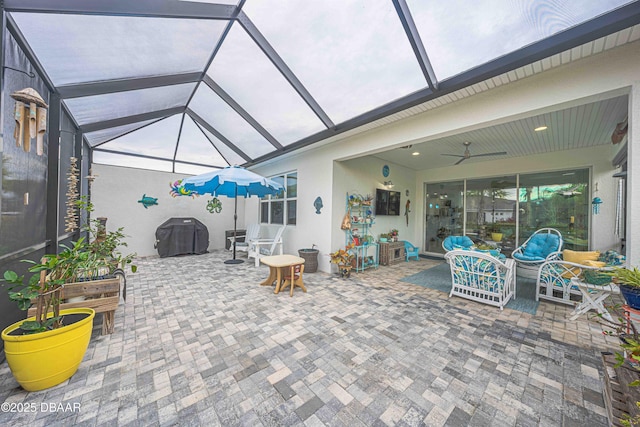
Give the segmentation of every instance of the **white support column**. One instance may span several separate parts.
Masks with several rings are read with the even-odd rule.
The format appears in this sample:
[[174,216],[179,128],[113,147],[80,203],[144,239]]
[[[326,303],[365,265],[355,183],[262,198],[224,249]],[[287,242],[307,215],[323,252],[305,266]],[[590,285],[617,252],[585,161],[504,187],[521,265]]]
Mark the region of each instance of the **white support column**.
[[629,98],[628,145],[627,204],[626,211],[627,215],[626,234],[626,252],[628,265],[633,266],[640,266],[640,157],[640,81],[635,81],[632,86]]

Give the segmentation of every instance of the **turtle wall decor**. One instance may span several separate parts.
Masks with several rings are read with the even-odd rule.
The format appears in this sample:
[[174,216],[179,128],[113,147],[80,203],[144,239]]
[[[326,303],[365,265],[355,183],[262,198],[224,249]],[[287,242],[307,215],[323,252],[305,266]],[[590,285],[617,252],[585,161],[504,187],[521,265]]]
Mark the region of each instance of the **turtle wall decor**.
[[150,197],[145,194],[143,194],[142,198],[137,203],[141,203],[144,207],[146,210],[149,206],[158,205],[157,198]]

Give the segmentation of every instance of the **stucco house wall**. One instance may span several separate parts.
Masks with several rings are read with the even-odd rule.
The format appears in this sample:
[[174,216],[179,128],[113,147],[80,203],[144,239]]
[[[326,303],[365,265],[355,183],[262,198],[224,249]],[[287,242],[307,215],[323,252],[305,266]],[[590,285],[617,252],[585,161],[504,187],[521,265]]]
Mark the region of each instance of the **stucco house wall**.
[[[464,131],[486,127],[537,114],[631,93],[636,94],[629,97],[630,129],[628,136],[629,146],[637,146],[640,136],[640,132],[633,132],[633,119],[640,123],[640,96],[637,89],[640,72],[640,42],[628,45],[580,60],[488,91],[366,132],[280,157],[254,168],[257,172],[267,175],[293,170],[299,170],[299,195],[320,194],[332,194],[331,219],[320,221],[328,229],[309,225],[316,223],[303,210],[299,213],[298,224],[307,224],[304,231],[296,227],[296,234],[322,243],[322,251],[334,250],[344,244],[344,233],[339,228],[344,212],[344,193],[355,186],[345,181],[360,176],[360,163],[348,163],[352,159],[403,146],[427,141]],[[469,163],[461,167],[446,167],[415,172],[415,183],[409,187],[415,216],[420,224],[424,217],[423,183],[464,176],[470,178],[483,175],[481,169],[495,169],[498,173],[554,170],[572,167],[592,167],[591,189],[597,182],[600,196],[610,200],[615,193],[616,180],[611,177],[615,170],[610,161],[619,148],[604,140],[603,145],[597,148],[553,153],[478,164]],[[617,239],[612,235],[614,203],[605,201],[600,214],[592,219],[592,246],[597,249],[617,246]],[[640,222],[636,217],[640,209],[640,200],[630,197],[628,203],[627,256],[633,264],[640,262],[640,227],[633,227]],[[413,226],[406,238],[414,242],[422,242],[422,225]],[[629,166],[629,185],[640,179],[633,176],[633,167]],[[380,183],[380,178],[372,177],[368,187],[373,188]],[[635,156],[640,165],[640,154],[629,148],[630,160]],[[369,158],[374,176],[378,165]],[[329,272],[326,262],[321,268]],[[297,238],[293,237],[293,244],[297,244]],[[366,185],[360,180],[358,186]]]
[[[135,252],[140,256],[158,255],[154,248],[156,228],[171,217],[193,217],[205,224],[209,232],[209,250],[225,248],[225,230],[233,229],[234,199],[219,197],[223,206],[221,213],[210,214],[206,209],[206,204],[213,196],[202,196],[194,198],[185,196],[173,198],[170,194],[170,184],[188,175],[122,167],[93,164],[92,173],[97,176],[91,187],[91,199],[95,208],[94,217],[108,217],[107,230],[113,230],[124,226],[124,232],[127,236],[128,251]],[[158,199],[157,204],[146,209],[139,201],[144,194]],[[238,203],[239,229],[244,228],[244,198],[239,198]]]
[[[519,80],[423,113],[352,136],[338,136],[334,140],[313,145],[262,163],[251,169],[267,177],[291,171],[298,172],[297,225],[288,226],[284,236],[285,252],[292,253],[315,244],[320,251],[319,270],[331,271],[328,253],[344,245],[345,237],[339,225],[345,213],[345,196],[347,192],[369,193],[383,187],[382,165],[386,163],[370,155],[393,148],[437,139],[441,137],[598,100],[629,94],[629,188],[640,187],[640,172],[635,173],[634,164],[640,165],[640,132],[634,130],[634,123],[640,123],[640,42],[636,42]],[[409,190],[411,205],[408,227],[403,216],[378,218],[372,232],[376,235],[391,228],[399,228],[402,237],[422,246],[424,236],[424,183],[455,179],[488,176],[507,173],[548,171],[580,167],[592,168],[591,191],[598,184],[598,195],[604,201],[599,215],[592,217],[591,246],[596,249],[615,247],[618,239],[613,235],[616,180],[611,160],[619,148],[603,140],[603,146],[477,163],[469,162],[456,166],[415,171],[390,163],[394,189],[402,193],[402,214]],[[91,188],[97,215],[109,217],[108,228],[123,226],[131,236],[130,247],[141,255],[154,255],[153,245],[155,228],[171,216],[194,216],[209,227],[212,249],[224,247],[224,230],[233,228],[232,199],[222,198],[224,207],[222,214],[212,215],[205,211],[207,198],[170,198],[169,183],[185,175],[94,165],[94,172],[99,176]],[[627,256],[632,264],[640,263],[640,197],[628,192]],[[259,201],[256,197],[238,200],[238,229],[259,220]],[[157,198],[161,207],[144,208],[137,202],[143,193]],[[318,215],[313,204],[316,197],[321,197],[324,205]]]

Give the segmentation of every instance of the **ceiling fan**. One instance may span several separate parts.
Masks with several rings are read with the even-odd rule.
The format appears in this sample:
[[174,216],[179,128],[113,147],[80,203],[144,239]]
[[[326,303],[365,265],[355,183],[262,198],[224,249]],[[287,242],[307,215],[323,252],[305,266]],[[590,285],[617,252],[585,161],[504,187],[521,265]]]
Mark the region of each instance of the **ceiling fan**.
[[501,155],[506,155],[508,152],[500,152],[488,153],[472,155],[469,149],[471,142],[466,141],[462,143],[465,147],[464,155],[446,154],[440,154],[444,156],[460,157],[461,158],[454,164],[457,165],[463,161],[472,157],[494,156]]

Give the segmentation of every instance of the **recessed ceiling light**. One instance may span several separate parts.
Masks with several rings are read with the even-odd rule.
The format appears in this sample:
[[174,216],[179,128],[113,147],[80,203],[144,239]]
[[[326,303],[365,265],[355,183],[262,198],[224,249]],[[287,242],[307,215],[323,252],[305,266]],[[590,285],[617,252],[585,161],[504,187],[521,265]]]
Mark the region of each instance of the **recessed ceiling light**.
[[533,130],[537,132],[542,131],[547,129],[547,126],[540,126],[536,128]]
[[421,154],[420,153],[416,151],[412,153],[413,156],[417,156]]

